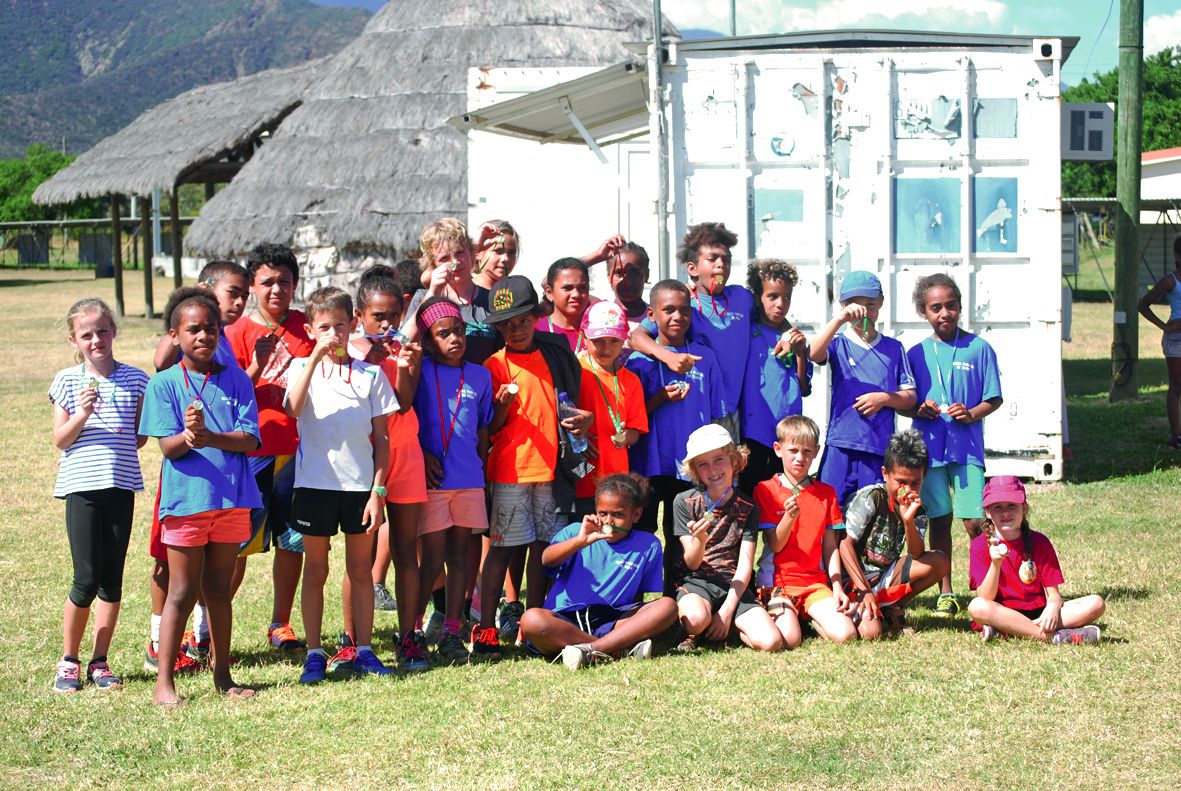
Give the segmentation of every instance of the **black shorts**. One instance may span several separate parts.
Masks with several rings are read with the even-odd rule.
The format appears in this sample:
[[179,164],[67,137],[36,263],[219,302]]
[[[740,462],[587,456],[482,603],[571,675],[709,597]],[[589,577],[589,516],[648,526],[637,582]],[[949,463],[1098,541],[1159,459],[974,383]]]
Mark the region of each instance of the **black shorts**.
[[370,492],[339,491],[305,488],[295,488],[291,508],[291,526],[302,535],[322,537],[331,537],[339,531],[347,535],[363,534],[366,529],[362,524],[365,509],[370,497]]
[[[716,613],[725,601],[729,592],[729,587],[723,587],[713,582],[691,576],[683,581],[678,587],[676,593],[676,598],[678,602],[687,594],[692,593],[701,597],[709,603],[712,613]],[[734,620],[747,611],[761,606],[748,586],[738,601],[734,614]]]
[[1021,609],[1013,608],[1016,612],[1020,613],[1032,621],[1033,621],[1040,617],[1044,610],[1044,605],[1043,607],[1032,609]]

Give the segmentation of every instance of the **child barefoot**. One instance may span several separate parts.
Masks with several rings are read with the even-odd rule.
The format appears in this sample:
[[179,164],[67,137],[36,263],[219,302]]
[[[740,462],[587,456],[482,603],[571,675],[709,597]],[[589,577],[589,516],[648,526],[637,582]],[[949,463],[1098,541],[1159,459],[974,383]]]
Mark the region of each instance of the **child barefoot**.
[[662,553],[658,539],[651,534],[633,530],[647,496],[645,480],[635,474],[614,474],[601,481],[595,495],[595,512],[557,533],[542,555],[542,562],[554,581],[544,606],[527,610],[521,620],[521,634],[536,650],[547,657],[560,653],[565,666],[574,671],[585,665],[626,655],[643,660],[651,656],[652,638],[674,624],[677,611],[675,602],[666,595],[644,604],[644,593],[662,593]]
[[78,655],[83,634],[96,596],[92,656],[85,676],[99,689],[117,689],[123,682],[109,669],[107,654],[119,612],[124,564],[131,531],[135,492],[144,490],[137,450],[147,440],[135,434],[148,377],[142,370],[117,362],[112,351],[117,329],[110,308],[98,298],[77,301],[66,315],[67,338],[81,364],[59,371],[48,392],[53,406],[53,442],[62,451],[54,496],[66,501],[66,523],[73,566],[73,584],[64,607],[63,656],[57,667],[54,691],[78,692],[82,685]]
[[981,625],[985,642],[1001,633],[1056,643],[1093,643],[1099,640],[1100,628],[1092,624],[1106,611],[1103,597],[1094,594],[1064,602],[1058,590],[1064,579],[1053,546],[1043,534],[1031,530],[1027,519],[1028,509],[1024,485],[1015,476],[996,476],[984,487],[983,502],[987,518],[983,533],[973,540],[970,550],[969,586],[977,591],[978,596],[969,603],[968,612],[975,622]]

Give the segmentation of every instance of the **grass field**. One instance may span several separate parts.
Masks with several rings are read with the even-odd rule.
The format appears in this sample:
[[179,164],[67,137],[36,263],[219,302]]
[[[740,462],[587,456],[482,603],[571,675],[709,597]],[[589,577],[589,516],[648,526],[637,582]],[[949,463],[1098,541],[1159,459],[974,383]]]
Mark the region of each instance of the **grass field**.
[[[1143,332],[1140,400],[1107,405],[1110,306],[1076,305],[1073,343],[1064,346],[1073,455],[1065,483],[1033,487],[1033,524],[1050,535],[1063,561],[1067,596],[1100,591],[1109,601],[1102,645],[1060,648],[1008,641],[982,645],[963,617],[948,624],[926,617],[931,599],[920,599],[910,615],[918,634],[881,643],[837,646],[812,639],[790,654],[767,656],[740,649],[609,665],[572,675],[560,666],[529,660],[433,671],[416,678],[357,680],[300,688],[297,664],[268,650],[263,636],[270,603],[268,563],[255,559],[235,606],[236,678],[260,690],[252,701],[230,702],[215,695],[207,675],[181,681],[187,704],[175,712],[150,707],[151,678],[140,669],[149,616],[147,539],[150,493],[137,499],[137,526],[127,561],[123,611],[110,662],[129,682],[121,692],[55,696],[49,688],[61,641],[61,605],[71,577],[61,503],[51,497],[55,460],[45,393],[53,374],[73,359],[62,338],[61,318],[73,299],[96,292],[109,299],[110,284],[67,273],[0,273],[0,332],[6,343],[0,362],[0,482],[0,694],[7,722],[0,730],[0,786],[7,788],[79,787],[392,788],[949,788],[1073,788],[1176,787],[1181,766],[1181,687],[1178,683],[1181,550],[1176,542],[1179,456],[1164,449],[1163,366],[1155,333]],[[126,319],[116,346],[120,360],[148,369],[160,328],[157,321]],[[339,630],[339,564],[330,583],[325,632]],[[392,614],[378,612],[378,646],[381,656],[391,656]],[[160,452],[152,442],[141,455],[148,482],[155,481]],[[965,543],[956,536],[956,589],[965,590]],[[142,312],[142,288],[128,283],[129,312]],[[163,305],[166,286],[158,280],[156,304]]]

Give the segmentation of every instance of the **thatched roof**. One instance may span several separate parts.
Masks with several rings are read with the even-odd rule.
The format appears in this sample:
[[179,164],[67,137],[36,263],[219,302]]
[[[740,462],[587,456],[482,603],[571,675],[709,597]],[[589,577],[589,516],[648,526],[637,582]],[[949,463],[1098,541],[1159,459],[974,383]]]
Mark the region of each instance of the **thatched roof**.
[[264,132],[273,130],[300,102],[306,86],[328,61],[323,58],[294,67],[265,71],[229,82],[217,83],[192,89],[148,110],[129,125],[79,156],[76,161],[39,186],[32,199],[43,204],[70,203],[77,199],[116,194],[148,195],[156,188],[168,191],[199,167],[216,162]]
[[290,243],[295,229],[312,223],[325,243],[346,250],[401,252],[414,248],[422,227],[443,215],[467,215],[466,137],[445,122],[466,109],[468,67],[601,66],[632,57],[622,44],[650,37],[651,5],[643,0],[474,0],[460,4],[444,0],[397,0],[379,11],[356,40],[336,55],[309,88],[304,101],[227,187],[205,205],[186,238],[186,247],[194,253],[216,256],[238,255],[262,241]]

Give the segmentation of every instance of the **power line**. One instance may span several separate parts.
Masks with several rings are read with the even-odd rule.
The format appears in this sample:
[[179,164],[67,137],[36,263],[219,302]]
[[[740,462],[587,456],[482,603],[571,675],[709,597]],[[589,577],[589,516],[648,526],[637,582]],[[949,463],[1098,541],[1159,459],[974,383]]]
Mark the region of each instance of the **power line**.
[[1085,79],[1089,73],[1090,75],[1089,66],[1096,47],[1104,32],[1110,18],[1114,4],[1114,0],[1109,0],[1109,6],[1104,21],[1096,38],[1093,42],[1086,61],[1081,79]]

